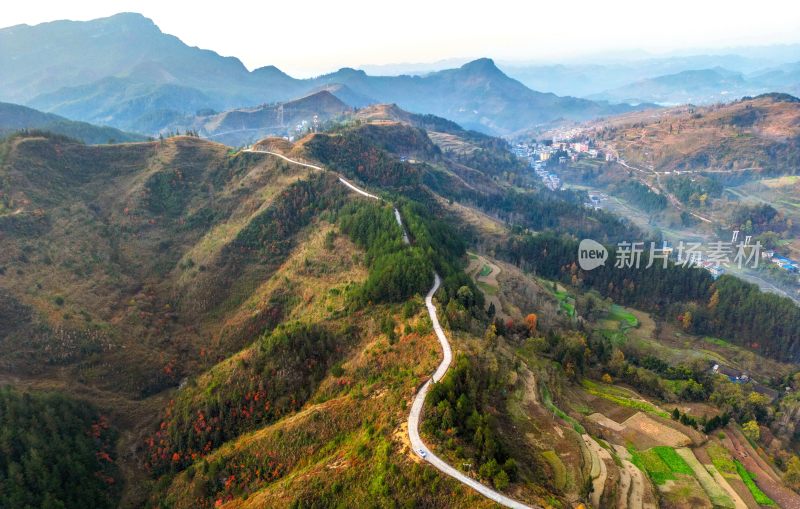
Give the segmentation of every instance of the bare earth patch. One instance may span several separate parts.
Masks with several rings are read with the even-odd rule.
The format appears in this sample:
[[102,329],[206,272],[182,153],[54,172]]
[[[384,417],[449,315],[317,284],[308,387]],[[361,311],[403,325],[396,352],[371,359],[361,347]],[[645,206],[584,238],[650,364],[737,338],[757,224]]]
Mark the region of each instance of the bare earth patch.
[[588,419],[602,426],[610,429],[619,433],[623,432],[625,430],[625,426],[610,419],[604,415],[600,413],[594,413],[590,415],[589,414]]
[[691,444],[691,440],[684,434],[676,430],[658,422],[642,412],[638,412],[622,423],[626,428],[637,431],[647,436],[662,445],[673,447],[681,447]]

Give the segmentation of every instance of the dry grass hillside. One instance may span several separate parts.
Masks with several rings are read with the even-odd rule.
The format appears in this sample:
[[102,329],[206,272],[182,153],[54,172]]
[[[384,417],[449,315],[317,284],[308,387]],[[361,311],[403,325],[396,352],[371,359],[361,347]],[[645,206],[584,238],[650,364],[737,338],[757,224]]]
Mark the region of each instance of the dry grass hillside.
[[[312,194],[338,191],[325,176],[259,154],[232,154],[227,147],[192,138],[174,138],[159,142],[108,147],[90,147],[55,138],[20,138],[10,139],[2,169],[2,232],[4,249],[0,257],[2,285],[3,368],[16,374],[66,376],[96,387],[136,397],[147,396],[173,384],[197,368],[240,348],[252,331],[289,313],[295,294],[287,286],[266,291],[263,286],[307,236],[306,227],[315,219],[310,212],[298,216],[284,207],[301,204]],[[250,302],[256,293],[263,300]]]
[[765,95],[728,104],[705,107],[684,106],[670,109],[629,114],[604,121],[595,131],[598,138],[611,145],[630,162],[654,166],[656,170],[716,170],[720,171],[754,169],[769,173],[794,173],[798,167],[798,138],[800,134],[800,101],[790,96],[780,95]]
[[412,115],[393,104],[377,104],[368,106],[357,111],[354,116],[355,119],[367,122],[382,123],[412,123]]

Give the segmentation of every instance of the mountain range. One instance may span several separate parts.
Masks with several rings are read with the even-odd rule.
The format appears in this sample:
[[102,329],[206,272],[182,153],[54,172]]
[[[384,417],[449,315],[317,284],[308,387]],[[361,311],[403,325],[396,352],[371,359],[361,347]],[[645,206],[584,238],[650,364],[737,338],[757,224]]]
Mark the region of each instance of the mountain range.
[[665,88],[657,95],[647,95],[647,90],[637,90],[637,84],[649,84],[650,80],[663,81],[679,79],[683,72],[719,72],[723,74],[740,73],[746,81],[735,93],[721,94],[725,87],[708,87],[706,95],[716,94],[715,101],[737,99],[742,95],[755,95],[769,91],[783,92],[796,94],[800,83],[797,70],[800,60],[800,45],[772,45],[774,46],[732,48],[720,54],[711,51],[696,54],[660,56],[638,55],[612,59],[603,56],[555,63],[525,63],[500,61],[499,66],[505,73],[533,89],[587,98],[618,100],[621,94],[617,90],[637,91],[633,100],[657,102],[667,93],[667,102],[678,103],[686,98],[679,82],[674,89]]
[[197,131],[201,136],[232,146],[240,146],[250,144],[269,135],[299,137],[311,130],[316,130],[330,121],[352,113],[353,109],[328,90],[322,90],[296,100],[277,104],[266,104],[255,107],[234,109],[219,113],[213,112],[201,115],[189,116],[174,125],[176,131],[187,130]]
[[150,20],[138,14],[124,13],[87,22],[59,21],[32,26],[20,25],[0,30],[0,65],[5,71],[0,79],[0,99],[22,104],[75,119],[153,134],[181,118],[205,110],[218,111],[291,100],[325,88],[352,107],[373,103],[396,103],[409,111],[435,114],[458,122],[467,127],[497,134],[504,134],[560,119],[579,120],[629,111],[632,107],[533,91],[500,71],[491,59],[477,59],[458,68],[439,71],[420,76],[369,76],[365,72],[349,68],[310,79],[295,79],[271,65],[250,71],[237,59],[186,45],[177,38],[164,33]]
[[[351,67],[310,79],[295,79],[272,65],[249,71],[239,60],[188,46],[136,13],[84,22],[65,21],[0,29],[0,140],[0,508],[172,509],[585,507],[646,509],[800,507],[800,313],[795,262],[734,269],[752,239],[781,256],[800,252],[800,98],[777,92],[729,100],[767,83],[791,88],[800,74],[792,61],[755,62],[755,52],[718,60],[687,56],[594,84],[581,98],[534,91],[487,59],[407,66],[408,74],[378,76]],[[338,3],[329,25],[338,31],[363,29]],[[297,33],[319,36],[306,22],[321,11],[295,5]],[[617,262],[584,268],[586,241]],[[676,99],[724,104],[651,108]],[[729,226],[745,241],[726,250]],[[665,257],[667,240],[678,246],[676,263]],[[744,265],[761,260],[757,243]],[[590,71],[611,77],[606,63]]]
[[587,97],[597,100],[622,101],[632,103],[656,103],[668,105],[683,104],[709,104],[717,102],[727,102],[746,96],[753,96],[773,92],[796,94],[800,91],[800,62],[747,74],[720,67],[705,69],[687,70],[676,73],[640,80]]

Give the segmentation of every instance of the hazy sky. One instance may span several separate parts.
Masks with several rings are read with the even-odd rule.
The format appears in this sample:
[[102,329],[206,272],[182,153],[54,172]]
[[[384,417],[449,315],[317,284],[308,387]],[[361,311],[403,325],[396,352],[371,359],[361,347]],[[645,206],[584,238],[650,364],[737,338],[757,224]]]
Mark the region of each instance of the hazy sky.
[[800,42],[800,0],[782,0],[613,0],[536,1],[532,0],[425,0],[381,1],[343,0],[263,1],[228,0],[215,2],[172,0],[24,0],[5,4],[0,12],[0,26],[38,23],[59,19],[85,20],[125,11],[139,12],[154,20],[163,31],[177,36],[184,42],[240,58],[249,69],[272,64],[298,77],[313,75],[347,66],[411,62],[428,62],[454,57],[491,57],[501,60],[551,60],[608,51],[641,50],[661,52],[697,47],[708,48]]

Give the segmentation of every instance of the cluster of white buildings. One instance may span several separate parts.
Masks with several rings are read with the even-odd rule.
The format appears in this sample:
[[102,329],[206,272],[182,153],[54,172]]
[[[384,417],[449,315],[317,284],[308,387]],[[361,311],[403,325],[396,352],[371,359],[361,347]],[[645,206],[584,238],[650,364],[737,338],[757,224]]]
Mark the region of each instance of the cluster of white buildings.
[[305,120],[301,121],[295,125],[294,130],[300,136],[311,131],[315,132],[319,132],[320,120],[318,114],[314,114],[311,121]]
[[[535,143],[518,143],[512,146],[512,152],[519,158],[528,161],[529,165],[539,177],[545,186],[552,190],[560,190],[563,184],[557,174],[547,169],[546,164],[549,159],[560,149],[552,146]],[[562,163],[566,161],[558,161]]]
[[578,131],[573,134],[570,130],[553,137],[551,143],[540,143],[536,142],[528,143],[517,143],[511,146],[512,151],[517,157],[528,161],[530,167],[534,169],[536,173],[547,187],[553,190],[561,189],[562,183],[557,174],[547,169],[547,165],[552,167],[552,163],[548,163],[553,157],[559,157],[558,164],[564,164],[568,161],[576,161],[581,158],[587,158],[596,159],[604,156],[607,161],[612,161],[615,157],[611,152],[603,153],[597,149],[592,147],[588,141],[579,141],[575,142],[569,141],[569,137],[575,136]]
[[579,141],[575,142],[567,141],[559,141],[554,138],[551,143],[518,143],[513,146],[512,150],[518,157],[529,160],[532,168],[535,162],[544,162],[548,161],[557,154],[560,154],[558,163],[562,164],[569,160],[574,162],[581,158],[595,159],[603,158],[607,161],[612,161],[616,160],[616,156],[613,152],[609,151],[604,152],[595,148],[587,141]]
[[552,190],[558,190],[562,188],[562,183],[560,179],[557,174],[549,172],[544,166],[542,162],[538,162],[534,164],[534,169],[536,173],[541,179],[545,186]]
[[589,194],[589,201],[584,204],[587,208],[595,209],[593,210],[598,210],[602,208],[601,206],[603,201],[607,200],[607,195],[600,193],[593,192]]

